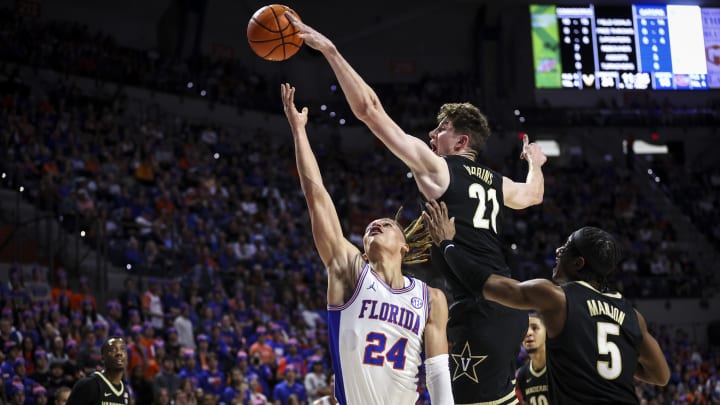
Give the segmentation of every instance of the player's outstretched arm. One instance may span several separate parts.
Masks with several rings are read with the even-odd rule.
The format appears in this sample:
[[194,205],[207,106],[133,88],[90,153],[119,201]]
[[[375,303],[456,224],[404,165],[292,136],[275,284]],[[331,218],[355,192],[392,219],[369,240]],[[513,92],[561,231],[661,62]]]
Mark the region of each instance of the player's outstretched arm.
[[642,341],[639,347],[639,351],[638,366],[635,373],[635,378],[647,383],[664,386],[668,383],[670,376],[670,370],[664,355],[658,343],[652,335],[648,332],[645,320],[641,313],[636,310],[637,317],[642,334]]
[[454,404],[449,367],[448,346],[446,327],[448,319],[448,310],[446,297],[440,289],[429,288],[430,304],[430,313],[425,328],[424,334],[426,358],[425,364],[426,368],[426,381],[432,404],[450,405]]
[[[332,305],[342,304],[343,292],[341,288],[347,286],[352,288],[357,278],[358,271],[356,262],[360,256],[360,251],[349,241],[344,237],[339,219],[333,202],[323,183],[322,177],[315,157],[308,140],[306,129],[308,110],[305,106],[301,112],[297,110],[294,103],[295,88],[286,83],[281,85],[281,92],[284,110],[291,128],[294,142],[297,167],[301,185],[307,202],[315,244],[322,261],[327,268],[329,273],[328,303]],[[342,283],[335,283],[336,279]]]
[[393,121],[385,111],[377,95],[374,91],[351,66],[338,51],[334,44],[325,36],[306,24],[299,21],[292,13],[286,12],[286,16],[299,31],[299,35],[308,46],[321,52],[329,63],[355,116],[367,125],[370,130],[399,158],[411,169],[416,176],[424,177],[431,176],[430,181],[435,181],[432,176],[442,176],[447,170],[445,160],[436,155],[422,140],[406,133]]
[[[455,229],[454,220],[449,218],[445,203],[431,200],[426,203],[426,209],[423,214],[427,222],[433,242],[440,247],[443,255],[452,271],[463,276],[462,280],[469,283],[472,288],[483,293],[484,298],[518,309],[534,309],[546,314],[564,313],[566,302],[563,290],[548,280],[538,279],[521,282],[510,278],[497,275],[490,270],[481,266],[476,266],[467,260],[467,256],[452,241],[455,235]],[[562,316],[559,320],[563,325],[565,320]],[[545,325],[550,331],[554,325]]]
[[544,177],[542,171],[542,167],[547,160],[547,158],[538,144],[529,142],[528,135],[523,135],[523,151],[521,154],[521,159],[527,160],[529,165],[527,178],[524,183],[515,182],[506,177],[503,177],[503,186],[504,204],[508,207],[514,209],[522,209],[542,203],[544,192]]

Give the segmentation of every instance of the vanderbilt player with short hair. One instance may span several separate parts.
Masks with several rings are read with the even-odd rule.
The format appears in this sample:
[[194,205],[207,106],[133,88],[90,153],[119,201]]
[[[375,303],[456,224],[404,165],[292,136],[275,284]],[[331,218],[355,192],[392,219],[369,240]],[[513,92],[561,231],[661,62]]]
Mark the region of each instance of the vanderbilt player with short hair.
[[549,405],[548,396],[548,389],[546,359],[546,330],[543,321],[536,312],[529,313],[529,324],[527,333],[522,345],[529,357],[528,361],[518,370],[516,387],[520,398],[523,402],[523,405]]
[[[615,269],[619,256],[619,250],[613,237],[607,232],[598,228],[586,226],[573,232],[562,246],[556,249],[556,265],[553,271],[553,280],[535,279],[521,282],[494,274],[490,271],[477,269],[484,276],[482,292],[485,298],[517,309],[536,310],[544,322],[547,332],[547,358],[549,399],[552,404],[615,405],[628,404],[637,405],[639,401],[635,393],[634,379],[661,386],[667,385],[670,375],[668,364],[658,343],[648,331],[644,317],[620,293],[607,288],[607,277]],[[441,249],[449,265],[453,267],[468,266],[467,260],[452,241],[455,234],[454,220],[448,217],[446,205],[433,200],[426,204],[426,217],[433,240]]]
[[77,382],[73,388],[66,405],[127,405],[130,401],[128,389],[122,380],[127,364],[127,348],[126,343],[122,337],[114,336],[107,339],[102,345],[101,352],[104,368],[101,372],[97,371]]

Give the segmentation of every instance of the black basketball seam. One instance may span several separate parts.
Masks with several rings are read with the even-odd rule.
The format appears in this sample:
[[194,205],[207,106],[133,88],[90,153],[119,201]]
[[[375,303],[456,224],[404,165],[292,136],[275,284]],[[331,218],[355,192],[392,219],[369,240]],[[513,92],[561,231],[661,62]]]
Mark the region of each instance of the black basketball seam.
[[280,30],[280,23],[280,22],[277,14],[274,7],[271,7],[271,10],[274,16],[276,21],[276,25],[280,31],[279,30],[280,37],[281,43],[282,41],[283,51],[283,60],[287,59],[286,58],[285,45],[285,38],[281,28]]
[[271,29],[258,21],[254,16],[252,19],[253,22],[261,27],[266,30],[272,33],[282,33],[278,30],[275,30]]
[[[279,47],[277,46],[282,46],[280,45],[273,47],[270,51],[263,56],[264,59],[266,59]],[[284,51],[284,47],[283,45],[283,49]]]
[[[279,40],[282,38],[274,37],[276,38],[266,39],[261,39],[263,40],[257,39],[252,39],[248,38],[248,41],[252,43],[265,43]],[[285,44],[288,45],[294,45],[299,47],[300,46],[296,44],[291,42],[289,42]],[[292,34],[287,36],[287,38],[289,38],[296,35],[297,31],[296,32]]]
[[[282,33],[279,31],[274,31],[269,29],[263,25],[262,25],[258,23],[256,24],[258,25],[264,29],[272,33]],[[299,33],[299,29],[298,31],[297,29],[286,35],[286,37],[290,37],[295,35]],[[262,40],[256,40],[250,39],[248,36],[248,40],[251,41],[255,42],[256,41],[264,41]],[[278,38],[273,38],[273,40],[280,39]]]

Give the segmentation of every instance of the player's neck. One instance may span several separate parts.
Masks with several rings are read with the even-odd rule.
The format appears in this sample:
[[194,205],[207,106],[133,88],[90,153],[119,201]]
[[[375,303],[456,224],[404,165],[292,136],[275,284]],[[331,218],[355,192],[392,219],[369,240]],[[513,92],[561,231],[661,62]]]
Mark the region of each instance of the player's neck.
[[465,149],[458,152],[457,155],[460,156],[464,157],[472,161],[475,161],[477,157],[477,153],[474,151],[469,149]]
[[383,282],[394,289],[399,289],[404,287],[405,281],[399,266],[395,261],[383,261],[371,262],[370,265],[372,269]]
[[115,385],[120,385],[122,381],[123,374],[123,370],[115,371],[110,370],[106,370],[102,372],[106,379]]
[[533,370],[537,372],[542,371],[546,366],[546,354],[544,350],[538,350],[538,351],[529,355],[531,362],[531,366]]

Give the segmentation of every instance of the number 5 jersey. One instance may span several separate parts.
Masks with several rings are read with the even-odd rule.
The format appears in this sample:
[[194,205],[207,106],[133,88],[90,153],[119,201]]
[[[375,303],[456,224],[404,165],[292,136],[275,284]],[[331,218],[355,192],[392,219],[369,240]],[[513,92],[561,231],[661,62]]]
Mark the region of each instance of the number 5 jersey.
[[587,283],[581,281],[562,284],[567,300],[567,318],[563,329],[559,335],[552,338],[548,337],[546,346],[550,399],[553,404],[637,404],[638,400],[635,394],[633,377],[638,363],[638,347],[642,338],[637,316],[633,306],[617,292],[600,292]]
[[329,318],[330,349],[335,376],[335,396],[341,404],[358,405],[366,404],[383,405],[414,405],[418,397],[418,373],[423,360],[421,354],[423,350],[423,333],[429,313],[428,285],[417,279],[405,276],[405,287],[395,290],[381,280],[366,263],[361,273],[353,296],[343,306],[328,306]]

